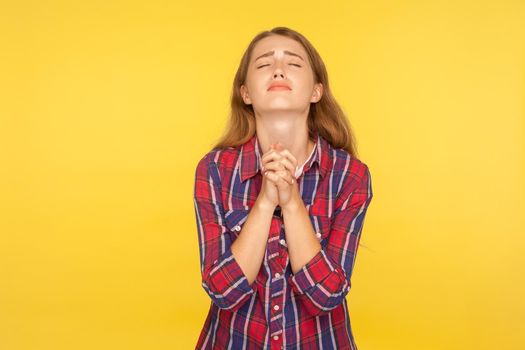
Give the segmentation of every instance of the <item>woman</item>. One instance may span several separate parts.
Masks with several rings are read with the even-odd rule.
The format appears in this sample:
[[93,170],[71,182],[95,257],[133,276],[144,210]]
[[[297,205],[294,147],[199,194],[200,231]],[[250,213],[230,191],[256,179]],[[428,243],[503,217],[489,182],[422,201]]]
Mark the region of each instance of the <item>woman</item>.
[[357,349],[351,329],[346,299],[366,210],[372,198],[371,180],[368,166],[356,158],[355,145],[348,121],[330,92],[326,69],[318,53],[304,36],[286,27],[279,27],[258,34],[252,41],[243,56],[234,81],[230,124],[221,141],[198,162],[195,175],[194,199],[199,238],[202,285],[211,299],[210,310],[197,343],[196,349]]

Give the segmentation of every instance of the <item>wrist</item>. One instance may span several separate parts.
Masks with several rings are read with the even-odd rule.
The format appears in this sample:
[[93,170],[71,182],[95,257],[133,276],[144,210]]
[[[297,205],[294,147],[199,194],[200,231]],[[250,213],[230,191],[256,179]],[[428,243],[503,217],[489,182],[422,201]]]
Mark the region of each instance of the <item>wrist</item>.
[[291,212],[298,211],[302,206],[303,208],[304,204],[302,200],[302,198],[293,197],[287,204],[281,207],[283,214],[286,212]]
[[255,208],[256,206],[258,210],[269,213],[273,213],[276,207],[276,206],[269,202],[264,200],[264,199],[259,198],[255,201],[254,206]]

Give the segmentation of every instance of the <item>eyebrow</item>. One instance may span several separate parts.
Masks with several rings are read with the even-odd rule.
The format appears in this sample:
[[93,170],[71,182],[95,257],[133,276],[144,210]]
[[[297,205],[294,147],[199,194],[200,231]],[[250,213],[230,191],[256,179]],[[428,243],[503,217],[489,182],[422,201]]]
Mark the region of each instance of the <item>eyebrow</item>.
[[[274,51],[270,51],[257,57],[254,61],[254,62],[261,58],[273,55],[274,53]],[[304,61],[304,59],[299,55],[295,53],[285,50],[284,49],[284,54],[292,56],[300,57],[299,58]]]

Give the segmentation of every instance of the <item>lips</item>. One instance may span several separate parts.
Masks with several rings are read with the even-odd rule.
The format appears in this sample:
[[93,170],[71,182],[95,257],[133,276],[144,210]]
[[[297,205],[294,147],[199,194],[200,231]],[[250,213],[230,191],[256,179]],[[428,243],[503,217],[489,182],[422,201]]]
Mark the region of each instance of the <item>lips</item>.
[[288,85],[284,84],[272,84],[268,89],[268,91],[277,90],[291,90],[291,89]]
[[287,87],[281,86],[276,86],[274,87],[270,87],[272,88],[268,89],[268,91],[281,90],[289,90],[287,91],[291,90]]

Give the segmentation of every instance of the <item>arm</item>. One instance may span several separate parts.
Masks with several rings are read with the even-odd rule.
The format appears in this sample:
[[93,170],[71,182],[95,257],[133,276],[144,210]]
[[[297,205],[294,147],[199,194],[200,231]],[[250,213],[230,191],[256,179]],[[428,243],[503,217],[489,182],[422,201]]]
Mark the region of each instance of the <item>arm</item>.
[[[339,199],[343,202],[335,210],[331,229],[326,246],[318,250],[312,240],[314,236],[314,231],[306,211],[295,210],[296,215],[300,214],[302,218],[293,218],[293,211],[287,214],[292,217],[289,221],[298,223],[290,225],[290,237],[287,236],[290,259],[294,258],[298,260],[292,267],[293,275],[288,279],[291,287],[310,314],[315,316],[327,313],[339,305],[343,300],[349,291],[351,284],[350,280],[352,273],[365,215],[372,196],[371,180],[368,168],[365,164],[363,176],[357,187],[351,176],[346,177]],[[305,229],[305,215],[311,226]],[[311,259],[306,259],[313,255]]]
[[271,222],[274,210],[271,206],[265,204],[258,198],[249,213],[248,217],[239,234],[231,246],[232,253],[244,272],[250,284],[256,279],[263,261],[270,229]]
[[198,231],[202,282],[202,286],[212,300],[219,308],[234,311],[241,307],[255,291],[254,281],[260,268],[264,255],[271,219],[273,212],[257,202],[250,212],[241,232],[232,244],[230,234],[227,233],[228,229],[224,224],[224,209],[222,205],[219,173],[215,163],[209,157],[205,157],[198,163],[195,175],[194,200]]

